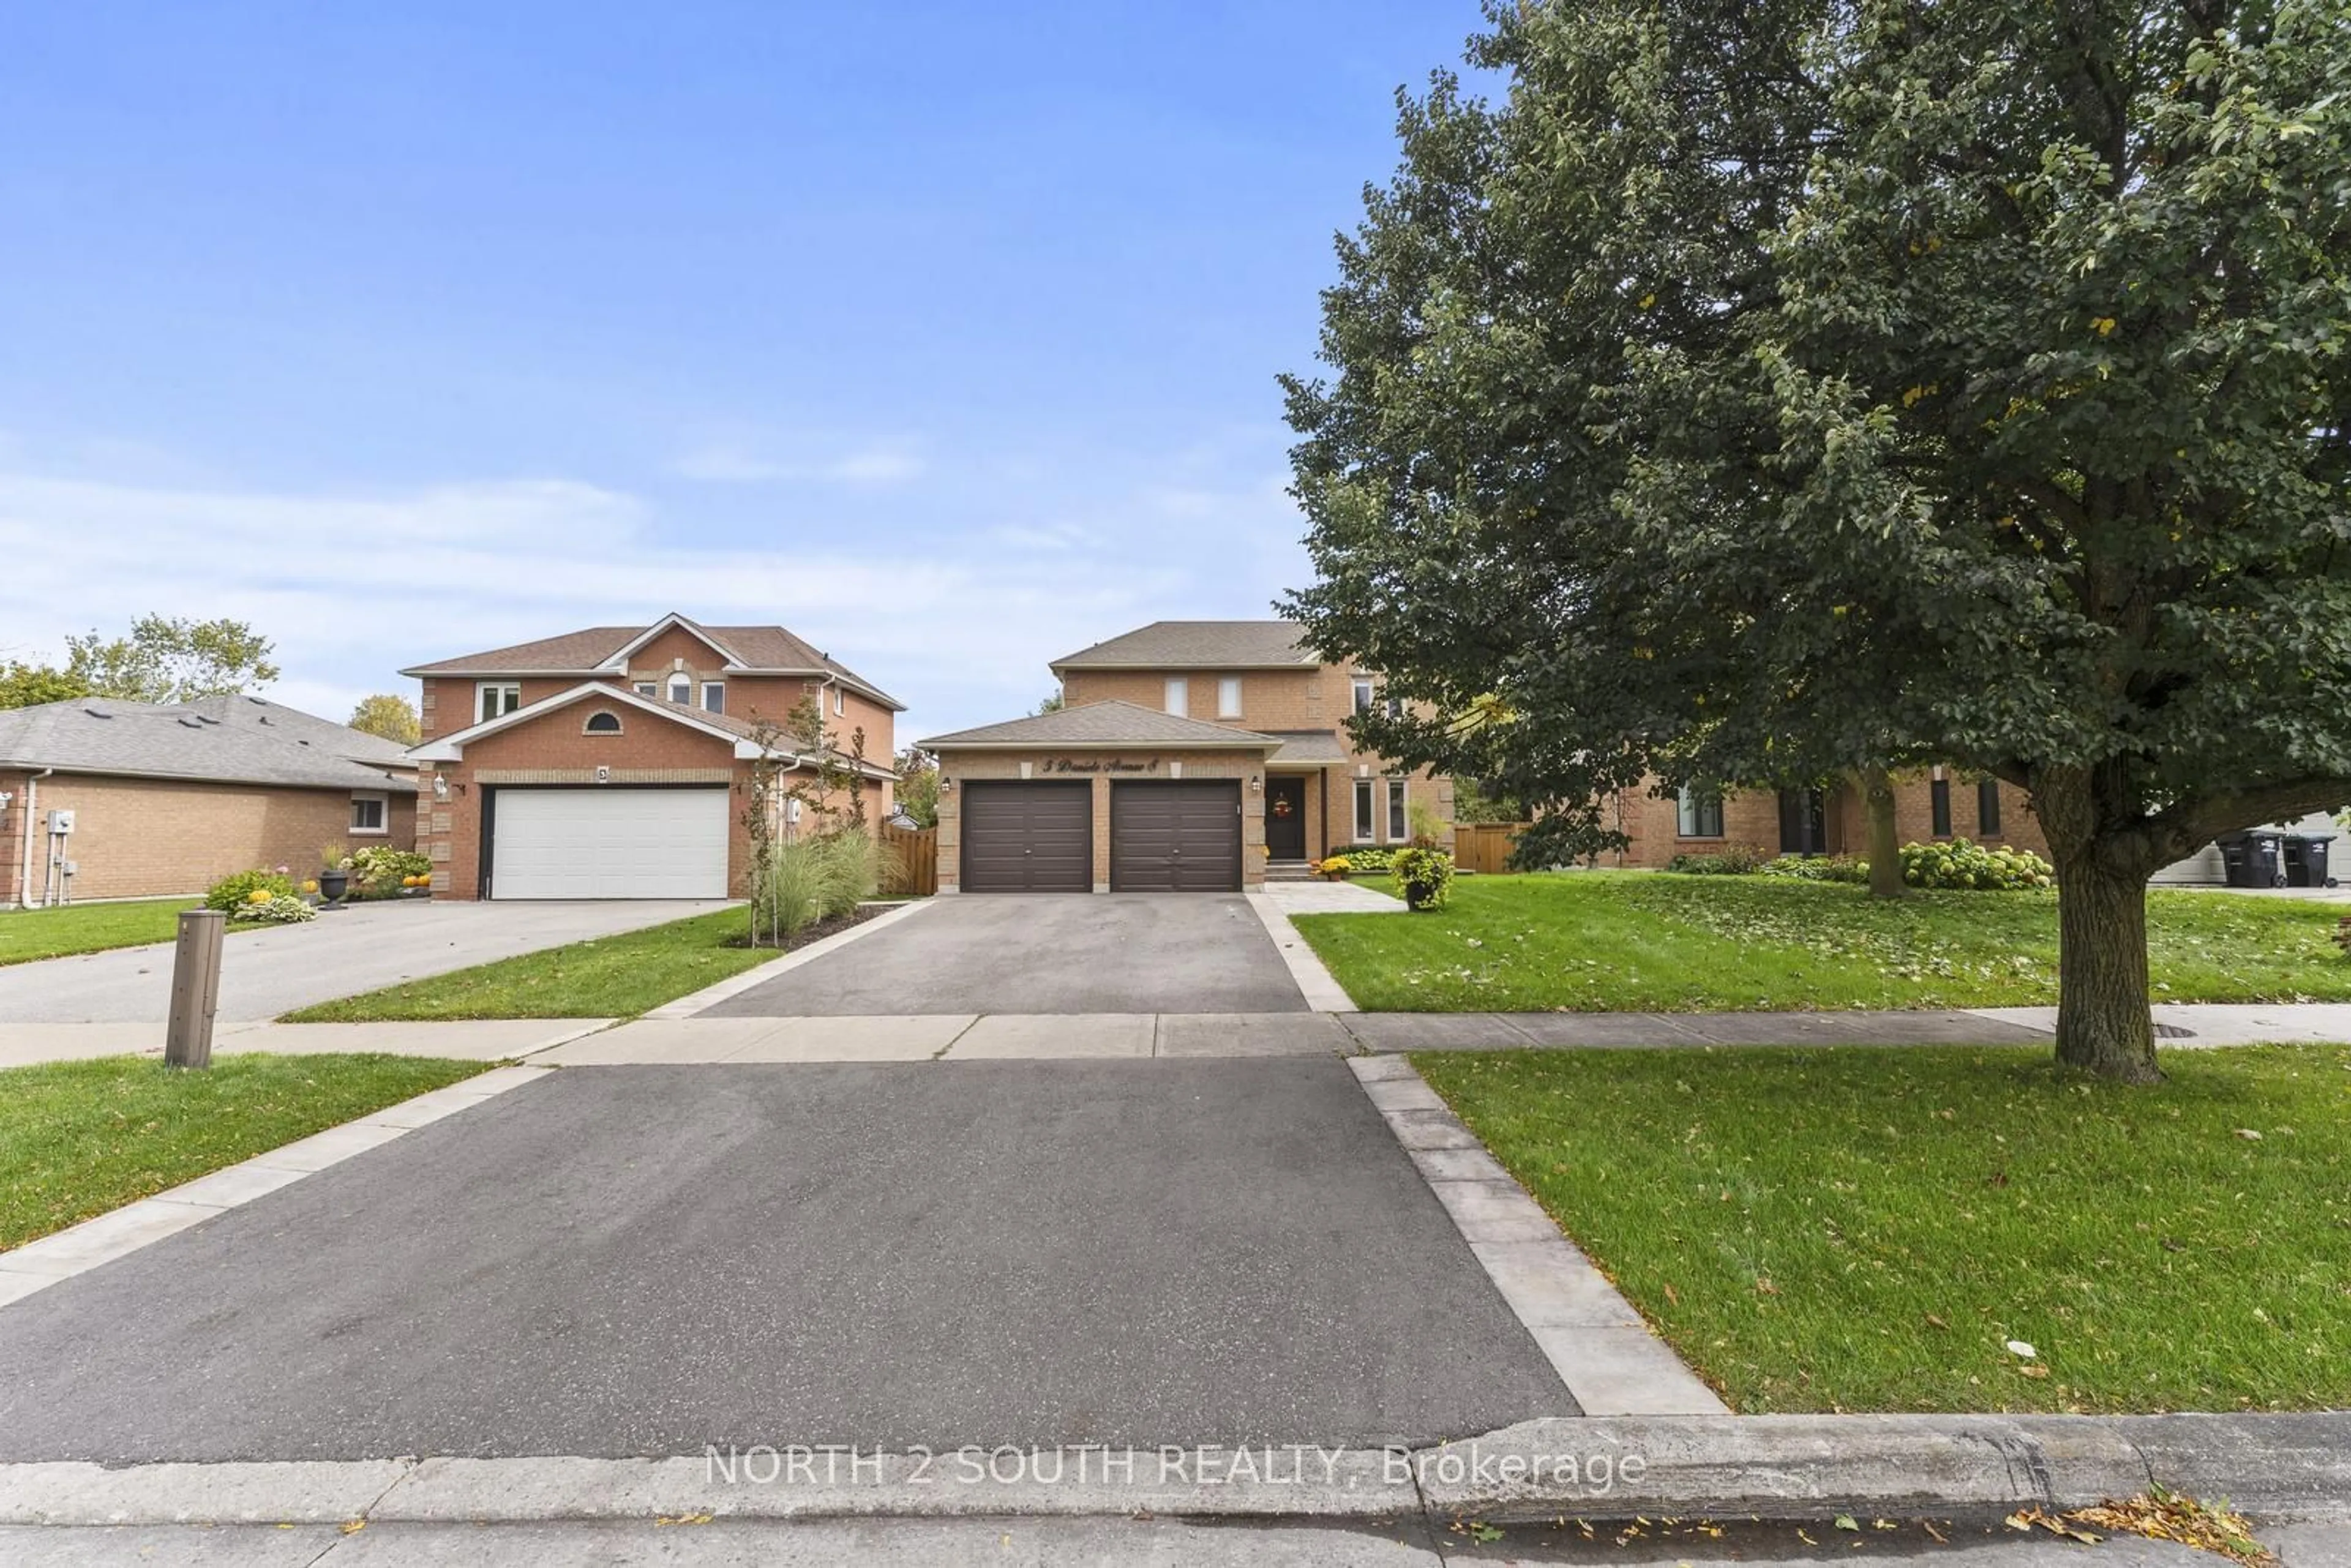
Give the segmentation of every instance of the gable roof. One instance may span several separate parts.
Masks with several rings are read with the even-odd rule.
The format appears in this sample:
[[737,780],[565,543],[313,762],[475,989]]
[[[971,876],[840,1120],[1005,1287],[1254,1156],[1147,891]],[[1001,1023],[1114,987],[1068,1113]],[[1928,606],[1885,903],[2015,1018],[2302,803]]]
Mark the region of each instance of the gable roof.
[[[737,759],[750,759],[765,754],[790,758],[797,766],[817,761],[817,755],[760,745],[760,727],[749,720],[660,698],[644,696],[631,687],[600,680],[588,680],[501,716],[419,744],[402,754],[412,765],[459,761],[465,744],[533,721],[570,705],[590,700],[629,706],[730,742]],[[821,755],[842,767],[858,768],[869,778],[897,778],[893,768],[867,760],[862,765],[836,748]]]
[[83,773],[402,793],[414,789],[405,750],[396,744],[259,697],[231,695],[166,706],[89,697],[0,712],[0,765]]
[[1028,748],[1049,746],[1113,748],[1135,747],[1270,751],[1281,744],[1278,737],[1168,714],[1120,700],[1106,700],[932,737],[917,743],[923,749]]
[[905,706],[782,626],[707,626],[674,612],[647,625],[591,627],[551,637],[404,668],[399,673],[415,678],[447,676],[590,675],[625,668],[626,656],[673,625],[683,629],[717,651],[731,673],[832,677],[896,712]]
[[1055,660],[1048,667],[1053,670],[1099,668],[1268,668],[1320,665],[1320,655],[1301,643],[1302,627],[1286,620],[1250,621],[1160,621]]

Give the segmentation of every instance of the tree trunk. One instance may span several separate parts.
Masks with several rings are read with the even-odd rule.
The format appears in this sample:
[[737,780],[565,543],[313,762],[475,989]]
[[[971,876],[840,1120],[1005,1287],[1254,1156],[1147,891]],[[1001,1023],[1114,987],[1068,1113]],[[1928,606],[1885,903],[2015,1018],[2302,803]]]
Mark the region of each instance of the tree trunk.
[[2055,1056],[2062,1064],[2121,1082],[2149,1083],[2160,1082],[2151,1016],[2146,925],[2146,880],[2102,865],[2096,853],[2077,852],[2056,857],[2060,928],[2060,989]]
[[1878,898],[1899,898],[1906,893],[1897,840],[1895,789],[1891,774],[1880,768],[1863,770],[1862,780],[1865,810],[1870,894]]

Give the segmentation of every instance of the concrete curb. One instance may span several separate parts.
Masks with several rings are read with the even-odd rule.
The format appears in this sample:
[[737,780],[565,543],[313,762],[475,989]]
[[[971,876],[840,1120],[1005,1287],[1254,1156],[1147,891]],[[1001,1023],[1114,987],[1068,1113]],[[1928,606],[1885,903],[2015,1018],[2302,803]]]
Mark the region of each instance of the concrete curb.
[[75,1461],[0,1465],[0,1524],[58,1526],[200,1522],[514,1522],[693,1516],[746,1519],[1155,1516],[1343,1519],[1469,1516],[1499,1521],[1668,1513],[1804,1520],[1833,1511],[1993,1516],[2029,1503],[2063,1510],[2145,1491],[2151,1482],[2277,1518],[2337,1518],[2351,1511],[2351,1412],[2297,1416],[2196,1415],[2150,1417],[1847,1416],[1596,1417],[1537,1420],[1473,1438],[1416,1448],[969,1448],[928,1455],[806,1448],[655,1458],[528,1458],[103,1466]]
[[1319,1013],[1353,1013],[1357,1007],[1304,939],[1277,901],[1262,892],[1249,892],[1245,894],[1311,1011]]
[[549,1075],[549,1067],[500,1067],[285,1145],[0,1254],[0,1307],[108,1262],[413,1131]]
[[1491,1155],[1402,1055],[1350,1057],[1348,1065],[1457,1228],[1494,1286],[1535,1341],[1585,1416],[1728,1416],[1728,1408],[1667,1344],[1515,1179]]
[[818,941],[640,1015],[645,1019],[664,1020],[688,1018],[845,946],[933,906],[931,900],[915,900]]

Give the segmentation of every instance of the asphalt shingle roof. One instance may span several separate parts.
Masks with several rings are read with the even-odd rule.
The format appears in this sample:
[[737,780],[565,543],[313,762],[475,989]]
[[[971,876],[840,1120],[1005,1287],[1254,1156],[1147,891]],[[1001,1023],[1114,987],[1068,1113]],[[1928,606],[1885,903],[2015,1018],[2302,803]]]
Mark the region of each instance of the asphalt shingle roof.
[[91,697],[0,712],[0,765],[78,772],[365,790],[413,791],[413,779],[387,775],[385,768],[408,768],[402,746],[258,697],[239,695],[163,706]]
[[1281,747],[1270,760],[1286,763],[1338,763],[1349,760],[1349,755],[1341,737],[1332,731],[1319,730],[1301,732],[1271,732],[1281,743]]
[[[590,674],[659,621],[638,625],[597,627],[406,668],[401,673],[412,676],[447,674]],[[832,673],[888,701],[887,693],[779,625],[730,626],[705,625],[679,617],[685,628],[714,642],[737,664],[748,669]]]
[[1102,746],[1154,745],[1189,748],[1269,749],[1280,743],[1273,737],[1172,715],[1117,699],[1088,704],[933,737],[917,743],[925,749],[954,749],[960,747],[1025,746]]
[[1070,668],[1259,668],[1321,664],[1319,654],[1301,645],[1301,627],[1284,620],[1252,621],[1160,621],[1053,661],[1049,667],[1056,671]]

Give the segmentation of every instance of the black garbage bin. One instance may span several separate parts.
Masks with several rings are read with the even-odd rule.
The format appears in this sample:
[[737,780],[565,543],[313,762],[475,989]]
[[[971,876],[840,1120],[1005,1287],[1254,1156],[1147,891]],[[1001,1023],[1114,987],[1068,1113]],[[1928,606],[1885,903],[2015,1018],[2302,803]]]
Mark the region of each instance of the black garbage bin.
[[2226,884],[2232,887],[2271,887],[2285,885],[2285,871],[2282,860],[2283,834],[2255,831],[2225,835],[2216,841],[2223,855]]
[[2296,887],[2324,887],[2328,880],[2328,835],[2288,834],[2283,838],[2283,866],[2285,885]]

